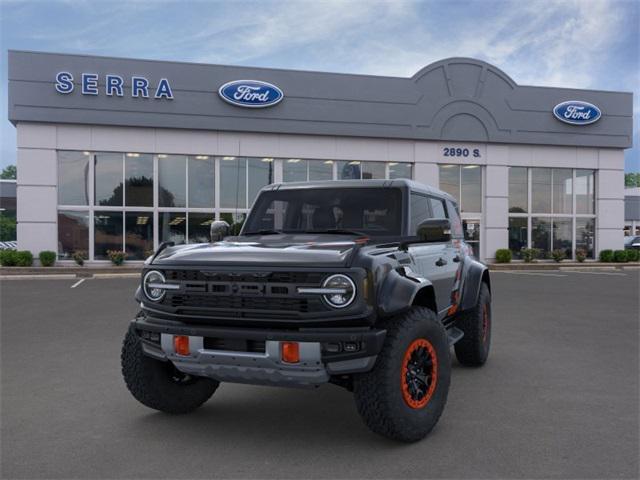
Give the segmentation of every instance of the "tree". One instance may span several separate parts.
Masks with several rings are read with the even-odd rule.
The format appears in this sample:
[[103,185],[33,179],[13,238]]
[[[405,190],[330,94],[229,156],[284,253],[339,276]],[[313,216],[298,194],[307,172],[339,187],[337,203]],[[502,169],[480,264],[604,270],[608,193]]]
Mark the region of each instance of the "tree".
[[17,170],[15,165],[10,165],[6,167],[5,167],[0,174],[0,178],[3,179],[16,179]]
[[640,187],[640,172],[634,172],[636,173],[631,172],[633,173],[626,173],[625,176],[625,188],[627,188]]

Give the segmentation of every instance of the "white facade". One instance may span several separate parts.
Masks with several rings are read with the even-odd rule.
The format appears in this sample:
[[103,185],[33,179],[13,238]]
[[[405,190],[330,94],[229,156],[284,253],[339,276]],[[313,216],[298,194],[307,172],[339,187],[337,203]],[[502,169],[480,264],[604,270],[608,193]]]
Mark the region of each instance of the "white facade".
[[[412,163],[414,181],[439,187],[439,164],[479,165],[482,169],[482,211],[466,215],[468,219],[478,220],[480,227],[480,258],[491,262],[498,248],[508,248],[509,186],[509,167],[591,169],[595,171],[595,251],[622,248],[624,217],[624,150],[611,148],[471,143],[310,135],[241,133],[177,129],[50,124],[19,122],[17,126],[18,160],[17,196],[18,248],[32,251],[36,255],[43,250],[58,251],[58,190],[57,151],[70,150],[93,152],[139,152],[156,155],[163,154],[263,157],[274,157],[273,182],[283,181],[283,158]],[[480,151],[477,157],[444,156],[444,151],[451,146]],[[157,208],[150,208],[155,217],[154,247],[158,244]]]

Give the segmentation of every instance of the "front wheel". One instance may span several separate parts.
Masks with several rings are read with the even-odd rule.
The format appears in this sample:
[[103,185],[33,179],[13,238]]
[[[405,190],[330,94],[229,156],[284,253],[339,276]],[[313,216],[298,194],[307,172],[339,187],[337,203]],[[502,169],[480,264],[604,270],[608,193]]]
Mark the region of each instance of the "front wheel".
[[373,369],[354,378],[354,394],[357,408],[365,423],[372,431],[393,439],[409,442],[417,441],[423,438],[433,429],[444,409],[449,389],[451,364],[447,334],[444,328],[431,310],[423,307],[414,307],[406,313],[392,318],[386,323],[387,334],[384,345]]
[[150,408],[173,414],[181,414],[191,412],[199,407],[210,398],[219,386],[219,382],[206,378],[190,376],[177,370],[172,362],[156,360],[147,356],[143,353],[140,338],[131,327],[127,333],[124,340],[121,357],[122,373],[128,389],[139,402]]

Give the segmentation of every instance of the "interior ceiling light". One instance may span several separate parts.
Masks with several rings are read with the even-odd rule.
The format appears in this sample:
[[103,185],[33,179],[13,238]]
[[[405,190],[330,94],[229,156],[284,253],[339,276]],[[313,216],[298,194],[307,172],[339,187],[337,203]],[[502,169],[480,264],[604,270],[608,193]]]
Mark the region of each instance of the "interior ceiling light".
[[137,219],[137,224],[140,225],[145,225],[148,223],[149,217],[147,216],[138,216]]
[[302,160],[298,159],[290,159],[286,162],[291,163],[298,163]]
[[361,162],[359,161],[353,161],[349,162],[349,165],[360,165]]
[[226,161],[236,160],[235,159],[237,158],[233,156],[224,156],[222,159]]
[[480,167],[477,165],[467,165],[462,167],[465,169],[474,169]]
[[178,225],[183,222],[184,222],[186,218],[184,217],[176,217],[170,221],[169,224],[173,226]]
[[389,162],[388,165],[391,166],[397,166],[398,164],[398,162]]
[[160,154],[159,153],[158,158],[167,158],[167,155],[165,154]]
[[126,156],[129,157],[138,157],[141,155],[138,153],[127,153]]
[[323,163],[325,164],[333,164],[334,162],[332,160],[328,160]]
[[83,151],[83,155],[88,156],[90,155],[90,152],[87,151]]
[[209,157],[205,155],[198,155],[194,157],[198,160],[207,160]]
[[273,158],[272,158],[264,157],[266,158],[262,158],[262,162],[273,162]]

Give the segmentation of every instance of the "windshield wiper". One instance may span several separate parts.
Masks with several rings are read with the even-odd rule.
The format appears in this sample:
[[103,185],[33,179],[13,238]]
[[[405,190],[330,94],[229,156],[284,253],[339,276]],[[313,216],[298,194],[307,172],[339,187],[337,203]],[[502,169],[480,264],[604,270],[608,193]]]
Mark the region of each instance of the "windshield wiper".
[[261,230],[248,232],[243,233],[242,236],[265,235],[274,235],[283,234],[283,232],[282,231],[269,229],[263,229],[265,230]]
[[338,234],[351,235],[355,235],[363,237],[367,237],[369,236],[365,233],[354,230],[344,229],[335,228],[337,229],[315,230],[307,230],[303,233],[310,234]]

